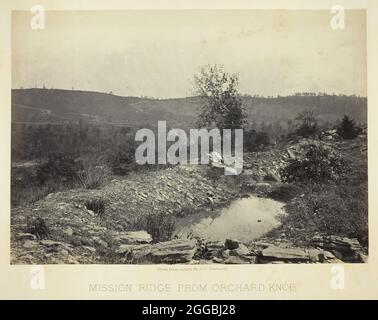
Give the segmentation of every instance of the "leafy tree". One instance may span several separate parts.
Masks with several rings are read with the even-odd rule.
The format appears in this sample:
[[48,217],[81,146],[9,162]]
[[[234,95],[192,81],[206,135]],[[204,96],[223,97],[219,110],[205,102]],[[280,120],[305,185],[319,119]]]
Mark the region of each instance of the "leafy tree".
[[313,111],[304,111],[300,113],[299,113],[295,119],[295,120],[299,122],[299,126],[297,127],[296,132],[299,136],[306,137],[312,136],[313,135],[317,133],[318,129],[318,115]]
[[241,97],[237,90],[238,82],[238,76],[235,74],[229,74],[223,71],[223,67],[216,65],[208,65],[201,69],[200,73],[194,76],[195,93],[201,97],[204,102],[202,110],[199,115],[199,119],[198,123],[199,127],[209,127],[214,125],[221,130],[224,129],[232,129],[243,128],[245,124],[246,115],[242,105]]
[[358,136],[358,129],[355,124],[353,120],[346,115],[345,114],[337,130],[338,135],[344,139],[352,139]]

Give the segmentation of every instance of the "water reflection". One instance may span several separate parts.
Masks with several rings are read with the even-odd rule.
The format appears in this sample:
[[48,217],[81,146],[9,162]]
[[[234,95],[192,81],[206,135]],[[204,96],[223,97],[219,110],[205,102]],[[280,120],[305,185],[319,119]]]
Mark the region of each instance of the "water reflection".
[[279,225],[277,218],[278,214],[284,214],[283,203],[269,199],[255,197],[251,197],[237,200],[232,203],[229,207],[213,213],[206,212],[183,218],[178,222],[175,234],[180,238],[186,237],[190,234],[204,238],[208,240],[218,240],[223,241],[227,238],[235,238],[241,241],[246,242],[257,238],[261,236]]

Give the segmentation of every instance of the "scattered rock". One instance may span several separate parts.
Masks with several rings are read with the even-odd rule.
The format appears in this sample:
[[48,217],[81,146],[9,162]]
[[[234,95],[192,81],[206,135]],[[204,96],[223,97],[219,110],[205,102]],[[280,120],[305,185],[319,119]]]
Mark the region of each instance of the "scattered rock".
[[268,183],[264,182],[259,182],[255,184],[255,187],[258,188],[269,188],[272,186]]
[[341,261],[343,258],[343,254],[340,252],[336,250],[332,250],[332,252],[336,258],[340,259]]
[[34,234],[28,233],[19,233],[17,237],[20,240],[37,240],[37,238]]
[[58,253],[58,255],[68,255],[72,250],[72,246],[69,244],[61,242],[51,240],[45,239],[47,240],[43,240],[39,241],[39,244],[45,247],[46,247],[45,252],[49,253],[54,252],[54,253]]
[[209,162],[211,166],[213,166],[217,167],[222,166],[222,165],[224,161],[222,155],[219,153],[214,151],[208,154],[209,158]]
[[124,261],[127,262],[138,262],[144,258],[146,258],[150,252],[152,245],[146,244],[134,245],[124,244],[123,244],[119,246],[119,247],[116,251],[116,253],[120,255],[125,257]]
[[67,227],[63,232],[66,236],[71,237],[72,237],[73,233],[73,231],[71,227]]
[[277,174],[273,173],[267,173],[269,174],[265,175],[263,179],[265,180],[263,181],[278,182],[280,181],[280,177]]
[[236,249],[234,249],[230,250],[230,255],[233,256],[243,256],[248,255],[250,254],[250,250],[243,244],[239,244],[239,247]]
[[358,255],[358,261],[356,262],[364,263],[368,263],[368,256],[361,252],[358,252],[357,257]]
[[256,257],[252,257],[238,256],[230,256],[223,262],[226,264],[246,264],[255,263],[256,261]]
[[240,243],[240,241],[235,239],[226,239],[225,241],[225,245],[224,245],[226,249],[233,250],[238,248]]
[[287,153],[289,157],[290,158],[294,159],[295,158],[295,154],[289,149],[287,149]]
[[221,258],[213,257],[212,261],[216,263],[223,263],[223,260]]
[[334,256],[331,252],[327,251],[324,251],[324,259],[320,262],[327,263],[343,263],[343,261]]
[[335,257],[340,260],[351,262],[360,262],[360,254],[364,254],[363,249],[357,239],[352,239],[335,236],[324,236],[316,235],[311,241],[311,245],[327,250],[332,252]]
[[87,212],[90,216],[94,217],[95,215],[95,213],[91,210],[87,209]]
[[96,249],[92,247],[88,246],[84,246],[83,248],[87,250],[91,253],[95,253],[96,251]]
[[269,243],[261,241],[262,242],[258,241],[260,242],[255,242],[251,244],[252,250],[250,251],[252,251],[256,254],[261,255],[263,250],[268,247],[274,245],[271,243]]
[[310,262],[316,263],[317,262],[323,262],[324,260],[324,254],[321,250],[315,249],[309,249],[308,252],[308,254]]
[[154,244],[126,245],[121,245],[117,251],[117,253],[123,255],[125,258],[125,262],[136,263],[175,263],[186,263],[192,260],[195,253],[196,240],[184,240],[177,239],[173,240]]
[[150,234],[143,230],[141,231],[135,231],[123,233],[120,233],[116,238],[120,243],[125,244],[144,244],[151,243],[153,239],[152,238]]
[[108,248],[108,243],[103,240],[99,238],[96,237],[92,240],[94,240],[95,244],[101,248],[104,248],[102,249]]
[[217,257],[222,254],[222,252],[225,248],[223,242],[219,241],[214,241],[212,242],[207,242],[206,245],[207,253],[207,257],[211,259],[213,257]]
[[261,195],[264,195],[268,193],[272,190],[272,188],[270,184],[265,182],[259,182],[254,185],[254,192]]
[[60,242],[47,239],[43,239],[45,240],[41,240],[40,239],[39,244],[50,247],[55,246],[57,246],[64,245],[64,244]]
[[37,242],[30,240],[26,240],[23,245],[24,248],[27,249],[31,249],[37,246]]
[[269,247],[263,250],[262,251],[261,255],[265,258],[271,260],[296,261],[308,261],[309,257],[307,253],[303,250],[298,248],[283,248],[276,246],[269,246]]
[[155,245],[151,253],[152,260],[156,263],[183,263],[188,262],[192,259],[195,252],[195,248],[196,242],[195,240],[170,240],[172,241],[162,242]]

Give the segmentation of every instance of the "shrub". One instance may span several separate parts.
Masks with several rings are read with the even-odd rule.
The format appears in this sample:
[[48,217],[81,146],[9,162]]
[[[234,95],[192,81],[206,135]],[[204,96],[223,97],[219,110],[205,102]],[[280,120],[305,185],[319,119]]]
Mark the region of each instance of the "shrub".
[[299,114],[298,114],[295,120],[299,122],[299,124],[296,130],[296,134],[303,137],[309,137],[315,135],[318,131],[318,120],[317,115],[315,112],[311,111],[305,111]]
[[49,156],[47,161],[39,165],[38,169],[37,167],[36,177],[39,184],[44,184],[50,180],[55,180],[59,179],[63,182],[71,182],[75,180],[77,167],[73,157],[64,154],[57,153],[49,155]]
[[116,150],[109,155],[109,159],[110,165],[114,174],[121,175],[125,175],[129,173],[133,168],[135,161],[135,146],[130,142],[119,145]]
[[337,131],[338,135],[344,139],[353,139],[357,137],[359,133],[359,131],[355,124],[353,120],[351,119],[346,115],[345,115],[342,120],[340,124],[337,129]]
[[152,237],[155,242],[167,241],[171,239],[172,234],[174,230],[175,220],[174,216],[165,213],[159,212],[161,213],[157,213],[147,214],[139,217],[134,225],[134,229],[143,230],[147,231]]
[[101,187],[108,179],[110,175],[111,171],[109,167],[105,163],[101,157],[97,158],[93,157],[89,157],[81,161],[81,170],[77,172],[77,176],[82,186],[87,189],[95,189]]
[[27,221],[27,232],[28,232],[35,235],[38,239],[43,239],[47,238],[50,234],[50,229],[46,221],[43,217],[39,216],[31,218],[30,217]]
[[244,147],[247,151],[254,152],[264,150],[269,144],[270,146],[270,140],[269,136],[266,132],[260,131],[261,132],[257,132],[254,130],[248,130],[250,131],[246,131],[244,138]]
[[97,198],[99,199],[90,200],[85,203],[85,205],[87,209],[92,211],[96,214],[101,217],[104,217],[106,206],[106,200],[105,200],[101,198]]
[[310,182],[317,183],[326,182],[339,179],[347,170],[347,165],[342,156],[330,145],[320,141],[310,141],[306,140],[298,145],[296,155],[288,160],[286,165],[280,169],[280,174],[283,181],[288,182]]

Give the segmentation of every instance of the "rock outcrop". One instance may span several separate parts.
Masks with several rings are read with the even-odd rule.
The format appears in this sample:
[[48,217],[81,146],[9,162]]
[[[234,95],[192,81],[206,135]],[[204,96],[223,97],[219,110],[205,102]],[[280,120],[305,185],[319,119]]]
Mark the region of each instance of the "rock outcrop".
[[191,261],[195,253],[196,241],[194,240],[181,240],[178,239],[174,240],[152,244],[128,245],[121,245],[116,253],[120,255],[122,263],[136,263],[140,264],[161,263],[171,264],[176,263],[187,263]]
[[[298,247],[287,242],[277,243],[279,242],[271,243],[264,241],[255,241],[247,245],[242,243],[236,239],[227,239],[223,245],[220,241],[205,243],[206,251],[205,259],[212,259],[213,262],[227,264],[255,264],[278,263],[340,263],[351,262],[355,263],[367,261],[367,257],[364,252],[363,249],[356,239],[340,238],[341,237],[316,236],[313,243],[305,247]],[[343,255],[339,254],[343,251]]]
[[283,248],[275,246],[270,246],[263,250],[262,251],[260,257],[260,262],[267,261],[267,262],[272,261],[287,261],[298,262],[309,261],[309,257],[307,253],[303,250],[298,248]]
[[143,230],[144,231],[135,231],[119,233],[115,238],[115,240],[123,244],[146,244],[151,243],[153,239],[152,238],[150,234]]
[[367,258],[362,247],[357,239],[352,239],[335,236],[316,236],[311,240],[310,245],[318,247],[329,251],[337,258],[346,262],[366,262]]

